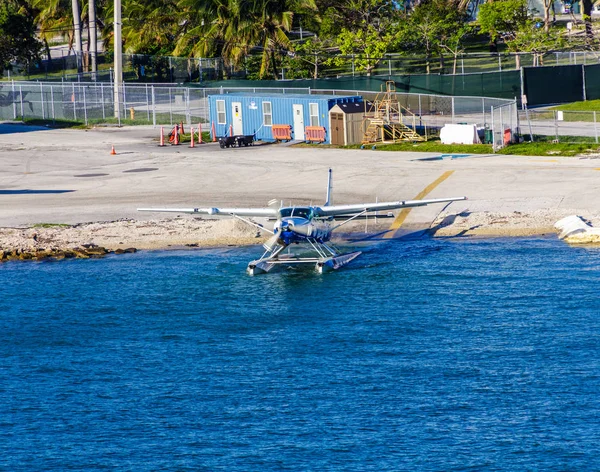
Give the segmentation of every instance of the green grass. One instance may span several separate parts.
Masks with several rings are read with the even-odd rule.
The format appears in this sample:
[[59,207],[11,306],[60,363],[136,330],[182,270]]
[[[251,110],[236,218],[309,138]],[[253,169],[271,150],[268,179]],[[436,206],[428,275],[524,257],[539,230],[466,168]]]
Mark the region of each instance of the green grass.
[[[558,135],[558,143],[570,143],[583,144],[581,143],[590,144],[597,144],[595,138],[590,136],[568,136]],[[556,140],[556,136],[544,135],[533,135],[533,141],[537,143],[552,143]],[[531,137],[525,133],[524,138],[528,141]]]
[[553,107],[552,110],[573,111],[596,111],[600,112],[600,100],[590,100],[584,101],[574,102]]
[[[191,140],[191,136],[189,133],[187,134],[180,135],[180,143],[189,143]],[[202,135],[203,142],[210,142],[211,138],[209,132],[204,132],[203,130]],[[197,136],[197,132],[196,130],[194,134],[195,136],[195,142],[197,145],[198,141]],[[168,139],[167,132],[165,129],[165,142],[168,142]]]
[[[376,150],[391,151],[433,152],[448,153],[479,154],[489,154],[493,152],[492,146],[487,144],[463,145],[449,145],[440,143],[438,140],[431,140],[426,142],[385,144],[376,144],[375,146]],[[361,145],[353,145],[347,147],[356,149],[361,147]],[[373,145],[365,145],[364,149],[372,149]]]
[[40,126],[45,126],[49,128],[58,129],[68,128],[81,129],[85,129],[88,127],[83,123],[76,121],[59,119],[53,120],[44,120],[37,118],[24,118],[22,122],[29,125]]
[[498,154],[509,155],[545,156],[555,156],[572,157],[577,155],[600,151],[600,145],[593,143],[560,143],[538,142],[517,144],[508,146],[498,151]]
[[[496,154],[501,155],[549,156],[559,156],[570,157],[591,152],[600,152],[600,145],[594,142],[586,143],[562,143],[542,142],[526,142],[526,143],[510,145],[497,151]],[[484,144],[466,145],[452,145],[442,144],[436,140],[432,140],[421,143],[410,143],[380,144],[375,146],[375,150],[388,151],[429,152],[434,152],[442,154],[492,154],[493,150],[491,145]],[[359,149],[361,145],[346,146],[350,149]],[[373,145],[365,145],[365,149],[371,150]]]
[[72,226],[68,224],[52,223],[39,223],[33,225],[32,228],[60,228],[69,227]]

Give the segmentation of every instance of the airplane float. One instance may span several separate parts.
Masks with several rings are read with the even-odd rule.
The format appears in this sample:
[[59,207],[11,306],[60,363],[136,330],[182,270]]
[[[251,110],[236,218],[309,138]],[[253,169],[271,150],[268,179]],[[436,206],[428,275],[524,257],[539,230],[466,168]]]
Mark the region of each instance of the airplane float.
[[[229,217],[234,217],[265,231],[272,233],[272,237],[263,244],[265,251],[260,258],[249,263],[247,270],[252,275],[271,272],[276,267],[312,264],[319,273],[341,268],[360,255],[361,251],[346,253],[341,252],[330,244],[333,231],[345,224],[374,212],[423,206],[431,204],[452,202],[468,199],[464,197],[459,197],[423,200],[410,200],[390,202],[363,203],[343,205],[331,205],[332,172],[329,168],[326,202],[321,206],[300,206],[253,208],[141,208],[137,211],[167,212]],[[296,244],[303,244],[308,250],[310,255],[301,257],[290,252],[283,254],[284,250]],[[272,231],[259,224],[248,219],[253,217],[264,218],[275,222]]]

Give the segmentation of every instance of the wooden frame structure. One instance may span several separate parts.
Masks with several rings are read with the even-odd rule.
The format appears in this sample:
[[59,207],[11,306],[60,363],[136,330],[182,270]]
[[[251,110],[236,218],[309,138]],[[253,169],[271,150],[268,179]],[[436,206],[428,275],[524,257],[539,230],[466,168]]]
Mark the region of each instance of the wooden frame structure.
[[[383,85],[371,107],[365,114],[363,122],[364,136],[363,134],[362,144],[408,142],[427,141],[427,129],[425,125],[425,135],[420,135],[416,130],[416,116],[406,108],[400,105],[397,97],[395,85],[394,81],[387,81],[384,90]],[[407,118],[411,120],[410,126],[404,122]]]

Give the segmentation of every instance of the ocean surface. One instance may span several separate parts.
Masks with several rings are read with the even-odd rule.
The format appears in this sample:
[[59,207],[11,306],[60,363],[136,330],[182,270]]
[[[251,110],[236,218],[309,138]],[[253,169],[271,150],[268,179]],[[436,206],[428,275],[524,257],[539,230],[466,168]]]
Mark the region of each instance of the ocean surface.
[[374,246],[347,268],[325,275],[304,271],[250,277],[245,274],[246,263],[260,254],[260,248],[145,252],[102,259],[0,264],[0,471],[70,470],[377,471],[388,470],[600,470],[600,249],[571,247],[551,239],[447,239],[387,242]]

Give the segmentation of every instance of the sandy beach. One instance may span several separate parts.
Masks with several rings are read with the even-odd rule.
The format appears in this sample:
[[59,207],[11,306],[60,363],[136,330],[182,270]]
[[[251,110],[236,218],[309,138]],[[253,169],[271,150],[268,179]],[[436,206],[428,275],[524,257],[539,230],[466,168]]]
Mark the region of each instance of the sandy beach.
[[[435,153],[395,153],[367,150],[349,150],[319,147],[295,147],[283,144],[234,149],[220,149],[214,142],[191,149],[186,146],[157,147],[158,130],[150,127],[102,128],[87,130],[55,130],[3,123],[0,127],[0,209],[0,249],[34,251],[98,245],[111,251],[125,248],[160,249],[172,247],[245,245],[258,244],[268,235],[238,220],[226,219],[200,219],[187,215],[137,212],[138,207],[186,208],[223,206],[264,207],[272,198],[287,204],[319,204],[324,200],[327,169],[332,168],[334,177],[334,200],[335,204],[413,199],[429,190],[423,198],[467,196],[469,200],[412,209],[397,236],[413,231],[425,231],[433,237],[472,236],[489,237],[555,234],[554,223],[565,216],[578,214],[600,227],[599,162],[588,157],[574,158],[474,155],[466,158],[431,160]],[[391,220],[369,226],[369,231],[382,231],[390,226]],[[365,225],[361,223],[349,227],[350,231],[365,232]],[[446,173],[448,178],[432,189],[430,184]],[[113,144],[118,155],[109,155]]]

